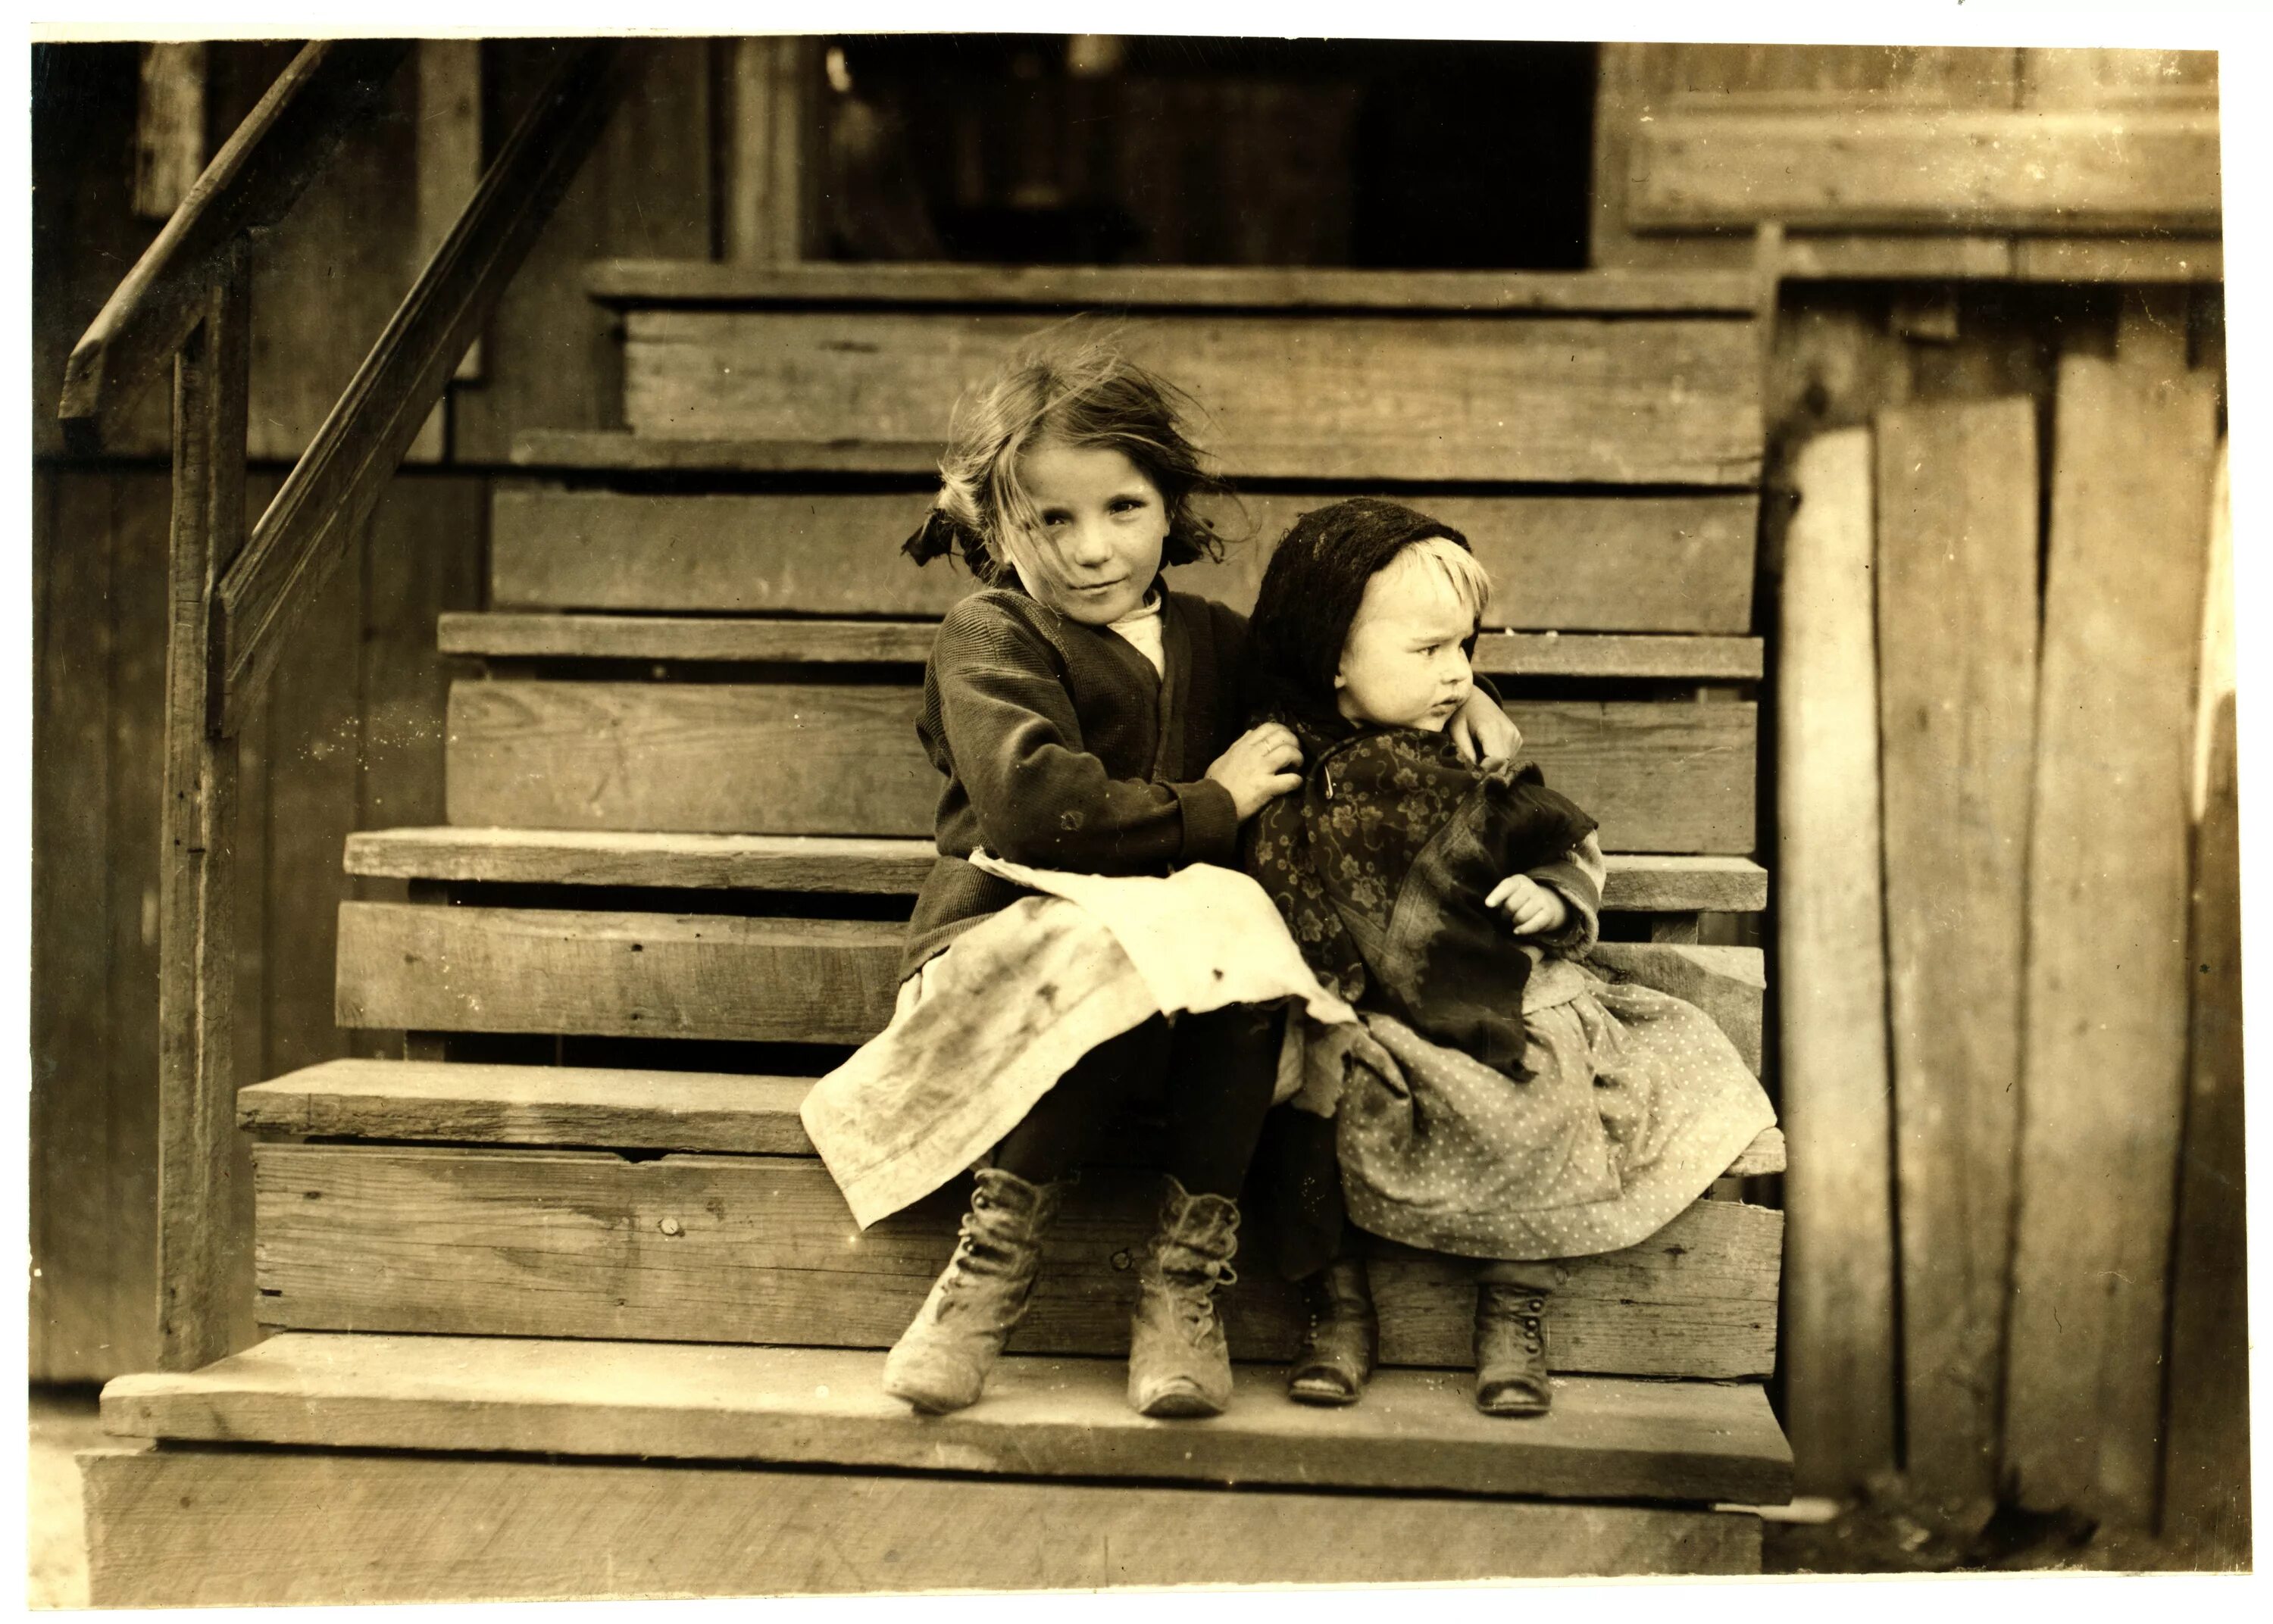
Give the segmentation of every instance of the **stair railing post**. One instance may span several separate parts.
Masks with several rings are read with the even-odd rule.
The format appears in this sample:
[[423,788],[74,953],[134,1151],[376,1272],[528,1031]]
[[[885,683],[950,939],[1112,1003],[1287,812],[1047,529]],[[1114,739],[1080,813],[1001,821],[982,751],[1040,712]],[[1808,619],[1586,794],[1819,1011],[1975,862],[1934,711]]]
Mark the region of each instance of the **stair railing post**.
[[245,483],[249,303],[245,243],[229,249],[229,267],[208,296],[201,320],[176,357],[160,909],[158,1246],[160,1362],[169,1371],[198,1367],[229,1352],[236,1088],[230,1029],[234,984],[232,864],[237,742],[222,732],[214,587],[246,539]]

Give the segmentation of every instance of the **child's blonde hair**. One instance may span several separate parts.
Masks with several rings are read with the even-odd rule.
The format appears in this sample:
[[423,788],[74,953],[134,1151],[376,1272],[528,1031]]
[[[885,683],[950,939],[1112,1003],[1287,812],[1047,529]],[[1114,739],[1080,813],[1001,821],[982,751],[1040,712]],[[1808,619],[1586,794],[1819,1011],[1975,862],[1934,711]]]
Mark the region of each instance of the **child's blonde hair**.
[[1492,583],[1488,571],[1468,549],[1440,532],[1406,544],[1383,570],[1434,567],[1474,621],[1480,622],[1492,598]]
[[1161,562],[1169,565],[1222,556],[1214,525],[1192,506],[1199,493],[1228,493],[1225,483],[1207,469],[1184,424],[1197,408],[1187,393],[1128,356],[1114,336],[1077,319],[1044,331],[1023,345],[991,379],[966,392],[954,409],[934,506],[904,550],[920,563],[958,549],[975,574],[993,585],[1009,576],[1015,562],[1054,579],[1058,573],[1050,556],[1025,545],[1039,525],[1018,466],[1024,453],[1041,444],[1121,452],[1160,492],[1169,524]]

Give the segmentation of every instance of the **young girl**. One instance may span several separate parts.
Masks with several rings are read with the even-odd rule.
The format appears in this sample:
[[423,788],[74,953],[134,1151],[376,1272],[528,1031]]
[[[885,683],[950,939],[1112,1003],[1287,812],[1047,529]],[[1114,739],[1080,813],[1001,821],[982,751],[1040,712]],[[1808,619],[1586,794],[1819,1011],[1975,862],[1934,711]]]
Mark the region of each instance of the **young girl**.
[[[1604,867],[1593,818],[1545,785],[1536,767],[1471,766],[1450,749],[1442,730],[1474,692],[1468,657],[1491,587],[1459,533],[1397,503],[1357,498],[1298,519],[1269,563],[1249,632],[1257,714],[1289,727],[1304,751],[1302,789],[1265,808],[1249,830],[1245,862],[1272,897],[1319,978],[1358,1007],[1371,1042],[1355,1044],[1330,1111],[1348,1220],[1392,1240],[1482,1260],[1475,1317],[1476,1403],[1489,1414],[1540,1414],[1550,1404],[1542,1321],[1556,1260],[1635,1245],[1681,1212],[1774,1119],[1765,1095],[1720,1029],[1693,1007],[1648,988],[1601,982],[1574,961],[1594,944]],[[1362,1264],[1343,1231],[1333,1178],[1313,1168],[1295,1183],[1312,1198],[1312,1233],[1331,1261],[1305,1280],[1315,1326],[1288,1389],[1302,1403],[1354,1403],[1372,1367],[1375,1323]]]
[[[1280,723],[1242,728],[1243,619],[1209,601],[1162,588],[1160,570],[1218,551],[1194,496],[1217,488],[1180,422],[1177,392],[1108,346],[1054,337],[1023,353],[957,406],[935,507],[905,549],[920,563],[956,550],[986,585],[945,616],[928,664],[919,735],[944,779],[935,822],[940,858],[915,904],[893,1023],[807,1096],[806,1129],[864,1227],[981,1161],[956,1251],[885,1365],[885,1389],[926,1413],[971,1404],[1034,1288],[1041,1241],[1074,1167],[1096,1155],[1132,1104],[1165,1116],[1165,1196],[1157,1233],[1140,1267],[1129,1372],[1129,1402],[1148,1416],[1213,1415],[1229,1401],[1231,1369],[1212,1292],[1232,1278],[1241,1182],[1276,1089],[1287,1000],[1332,1012],[1264,896],[1234,869],[1240,823],[1297,783],[1294,735]],[[1504,744],[1497,714],[1478,720],[1485,745]]]

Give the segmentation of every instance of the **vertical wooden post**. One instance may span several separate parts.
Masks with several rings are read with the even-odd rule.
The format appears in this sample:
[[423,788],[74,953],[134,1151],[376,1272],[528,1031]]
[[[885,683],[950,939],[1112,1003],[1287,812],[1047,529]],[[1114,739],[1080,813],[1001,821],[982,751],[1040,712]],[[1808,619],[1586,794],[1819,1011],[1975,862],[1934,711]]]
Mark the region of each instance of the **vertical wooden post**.
[[142,47],[135,141],[131,206],[138,219],[165,221],[172,215],[206,166],[207,47],[203,41],[150,42]]
[[732,46],[725,198],[727,258],[743,264],[790,264],[806,258],[816,244],[818,210],[817,40],[775,35],[736,41]]
[[158,1249],[160,1361],[164,1369],[194,1368],[228,1353],[235,1087],[229,1037],[234,982],[231,878],[236,760],[235,741],[219,733],[221,707],[213,632],[213,587],[245,541],[244,468],[247,411],[249,300],[244,245],[238,243],[176,367],[160,928],[160,1119]]

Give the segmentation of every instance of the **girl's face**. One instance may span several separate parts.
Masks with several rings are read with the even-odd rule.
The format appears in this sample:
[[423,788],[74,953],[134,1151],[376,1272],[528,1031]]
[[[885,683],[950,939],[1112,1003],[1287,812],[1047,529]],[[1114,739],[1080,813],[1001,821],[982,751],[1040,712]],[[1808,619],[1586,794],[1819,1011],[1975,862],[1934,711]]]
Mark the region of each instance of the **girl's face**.
[[1018,471],[1038,519],[1039,529],[1009,550],[1017,576],[1030,595],[1079,623],[1102,626],[1137,609],[1158,574],[1169,522],[1165,501],[1158,489],[1124,453],[1108,446],[1077,447],[1045,441],[1023,453]]
[[1472,689],[1471,668],[1460,645],[1474,632],[1474,617],[1440,570],[1408,551],[1399,555],[1369,580],[1345,644],[1335,682],[1340,715],[1360,724],[1440,731],[1465,702]]

